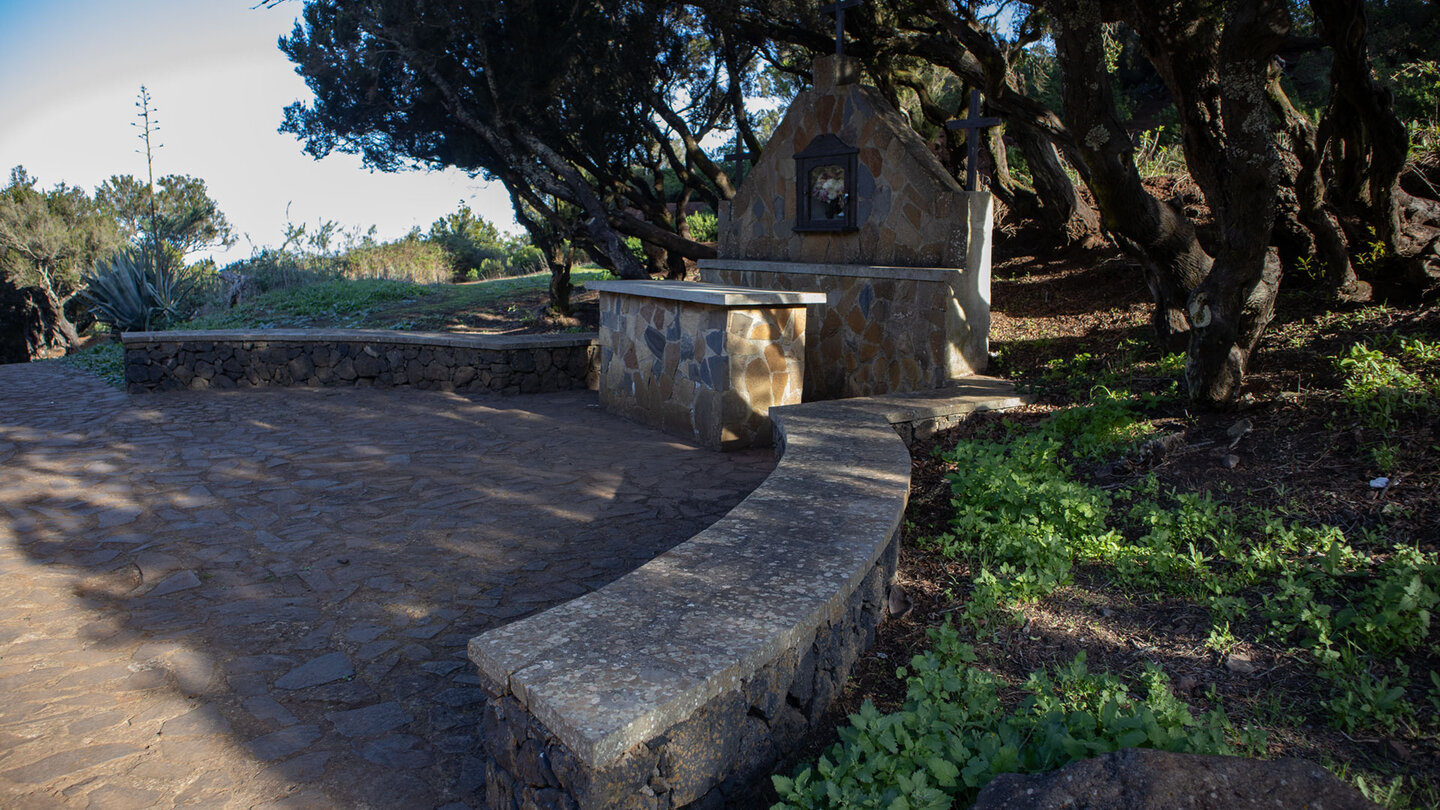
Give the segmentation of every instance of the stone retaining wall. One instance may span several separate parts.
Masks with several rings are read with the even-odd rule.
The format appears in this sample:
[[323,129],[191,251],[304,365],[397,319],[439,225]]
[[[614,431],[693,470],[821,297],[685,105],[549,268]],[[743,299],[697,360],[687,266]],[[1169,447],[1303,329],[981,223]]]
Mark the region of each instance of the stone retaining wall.
[[907,440],[978,409],[1011,407],[1020,403],[1009,384],[986,378],[972,378],[945,392],[780,407],[771,411],[783,457],[769,478],[721,521],[610,585],[534,616],[472,638],[469,650],[488,698],[482,710],[481,751],[487,782],[476,802],[495,810],[530,808],[661,810],[757,806],[756,791],[797,741],[818,722],[886,613],[909,484]]
[[761,806],[759,796],[769,773],[817,723],[843,685],[858,657],[874,643],[876,628],[886,613],[888,589],[897,568],[900,537],[897,530],[880,558],[837,616],[826,621],[812,636],[715,697],[663,733],[626,751],[619,760],[602,769],[590,768],[510,694],[495,694],[482,709],[481,738],[486,760],[485,807],[506,810],[523,808],[660,810],[709,807],[751,808]]
[[162,390],[280,386],[317,386],[412,387],[464,392],[535,393],[596,387],[600,354],[593,333],[523,336],[467,335],[366,330],[217,330],[188,332],[128,333],[124,334],[126,386],[131,393]]

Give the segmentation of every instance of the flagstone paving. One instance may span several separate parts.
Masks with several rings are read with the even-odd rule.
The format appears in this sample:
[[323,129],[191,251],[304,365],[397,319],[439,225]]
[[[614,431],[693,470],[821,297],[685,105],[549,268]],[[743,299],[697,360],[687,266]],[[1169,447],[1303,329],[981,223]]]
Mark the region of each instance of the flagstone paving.
[[774,467],[769,452],[711,453],[602,413],[592,392],[501,398],[406,390],[302,389],[127,395],[57,363],[0,366],[0,806],[8,808],[463,808],[484,794],[474,750],[480,692],[464,648],[469,637],[601,586],[703,528],[739,502]]

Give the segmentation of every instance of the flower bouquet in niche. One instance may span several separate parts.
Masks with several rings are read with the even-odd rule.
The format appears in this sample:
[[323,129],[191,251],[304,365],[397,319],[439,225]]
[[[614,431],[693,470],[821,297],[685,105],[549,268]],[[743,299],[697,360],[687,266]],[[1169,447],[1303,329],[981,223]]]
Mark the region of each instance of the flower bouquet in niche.
[[812,203],[812,217],[819,219],[837,219],[843,216],[848,200],[848,194],[846,188],[844,167],[835,165],[827,165],[813,169],[810,174],[810,180]]

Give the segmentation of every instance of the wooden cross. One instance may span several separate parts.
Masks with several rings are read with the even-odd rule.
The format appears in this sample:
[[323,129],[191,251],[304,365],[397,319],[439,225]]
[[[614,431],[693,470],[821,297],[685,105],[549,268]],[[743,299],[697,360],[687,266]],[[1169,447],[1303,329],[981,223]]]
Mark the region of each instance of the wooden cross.
[[862,0],[837,0],[837,1],[821,7],[820,12],[824,14],[833,14],[836,20],[835,24],[836,56],[843,56],[844,25],[845,9],[859,6]]
[[761,155],[758,152],[740,151],[740,144],[737,137],[736,152],[724,155],[724,159],[734,161],[734,165],[737,185],[743,181],[744,161],[748,160],[753,163]]
[[977,191],[979,151],[979,133],[983,129],[1001,124],[1003,120],[993,117],[979,117],[980,103],[980,90],[971,90],[968,116],[964,119],[947,121],[946,126],[948,130],[965,129],[968,149],[966,191]]

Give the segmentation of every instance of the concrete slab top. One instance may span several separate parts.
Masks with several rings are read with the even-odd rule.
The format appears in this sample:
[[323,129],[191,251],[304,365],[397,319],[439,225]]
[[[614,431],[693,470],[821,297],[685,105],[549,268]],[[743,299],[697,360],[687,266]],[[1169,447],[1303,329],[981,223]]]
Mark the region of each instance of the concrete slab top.
[[963,272],[963,268],[947,267],[911,267],[826,263],[811,263],[791,261],[722,259],[699,260],[698,265],[701,270],[711,269],[762,272],[798,275],[815,275],[926,281],[946,281]]
[[234,329],[154,332],[125,332],[121,341],[128,346],[139,344],[193,342],[340,343],[368,343],[398,345],[424,345],[484,349],[552,348],[588,345],[598,337],[595,332],[519,335],[477,334],[345,329]]
[[646,280],[611,280],[585,283],[587,290],[695,303],[724,308],[756,308],[797,307],[826,302],[826,296],[822,293],[762,290],[744,287],[690,282]]

